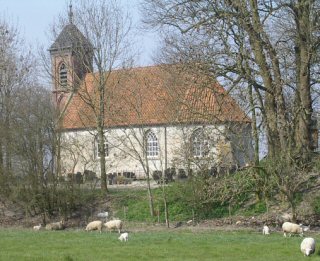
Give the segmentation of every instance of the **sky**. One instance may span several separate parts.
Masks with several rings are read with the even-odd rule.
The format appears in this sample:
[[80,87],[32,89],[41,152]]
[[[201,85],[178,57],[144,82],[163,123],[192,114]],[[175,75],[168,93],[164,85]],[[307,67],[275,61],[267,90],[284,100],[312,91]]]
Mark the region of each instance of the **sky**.
[[[68,10],[69,0],[0,0],[1,11],[0,12],[0,17],[3,17],[19,29],[21,37],[25,39],[26,43],[34,48],[38,46],[43,46],[47,49],[52,43],[48,35],[50,25],[52,25],[59,15]],[[137,61],[138,65],[148,65],[153,64],[152,56],[155,52],[157,47],[158,38],[155,33],[147,32],[140,32],[137,38],[138,45],[142,50],[140,59]],[[140,14],[137,7],[140,0],[120,0],[132,13],[133,21],[137,24],[140,18]],[[74,4],[77,0],[73,0]]]

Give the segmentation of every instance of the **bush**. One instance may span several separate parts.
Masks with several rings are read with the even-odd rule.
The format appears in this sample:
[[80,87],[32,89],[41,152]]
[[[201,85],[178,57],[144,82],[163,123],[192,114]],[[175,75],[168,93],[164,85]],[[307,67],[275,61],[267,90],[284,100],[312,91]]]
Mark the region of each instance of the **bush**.
[[97,177],[95,172],[89,170],[85,170],[83,174],[84,176],[84,180],[87,181],[94,181]]
[[[176,171],[175,168],[169,168],[164,171],[164,181],[166,184],[175,180],[172,178],[176,175]],[[154,170],[152,174],[153,179],[154,179],[159,185],[162,178],[162,171],[158,170]]]
[[266,203],[264,202],[259,202],[251,205],[247,208],[246,209],[242,208],[242,209],[240,208],[241,206],[238,208],[242,210],[243,210],[243,214],[247,216],[249,216],[261,214],[265,213],[267,210]]
[[173,181],[173,177],[176,175],[176,171],[175,168],[169,168],[165,170],[165,181],[166,183],[171,182]]
[[153,170],[152,176],[155,181],[159,184],[160,182],[160,180],[162,176],[162,171],[156,170],[154,172]]
[[177,179],[186,179],[187,178],[186,171],[184,169],[180,169],[178,170]]
[[320,196],[318,196],[314,198],[311,204],[312,207],[315,214],[320,215]]
[[134,172],[123,172],[123,176],[130,179],[135,180],[136,180],[136,176]]
[[79,172],[78,171],[75,175],[75,182],[78,184],[83,184],[83,175]]

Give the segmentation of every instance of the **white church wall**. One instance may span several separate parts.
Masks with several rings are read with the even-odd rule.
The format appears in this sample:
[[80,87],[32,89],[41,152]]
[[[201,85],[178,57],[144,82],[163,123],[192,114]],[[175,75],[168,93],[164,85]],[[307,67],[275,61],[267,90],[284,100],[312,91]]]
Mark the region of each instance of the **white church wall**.
[[[159,156],[148,158],[148,162],[151,176],[154,170],[158,170],[163,171],[167,168],[172,167],[186,169],[192,157],[190,154],[190,136],[197,128],[201,128],[204,126],[196,125],[188,126],[159,126],[139,128],[113,129],[107,130],[105,135],[109,145],[109,155],[106,159],[106,165],[107,173],[113,173],[134,172],[138,178],[144,178],[146,162],[143,157],[143,134],[147,131],[151,131],[157,136],[160,151]],[[93,171],[100,177],[99,159],[97,155],[97,145],[95,142],[95,131],[71,131],[63,133],[63,139],[61,150],[62,170],[63,174],[80,172],[83,173],[85,169]],[[204,128],[208,137],[210,149],[209,156],[205,159],[197,159],[191,163],[195,166],[202,164],[205,166],[213,165],[219,156],[219,147],[217,144],[226,143],[224,134],[225,130],[224,124],[216,126],[211,125]]]

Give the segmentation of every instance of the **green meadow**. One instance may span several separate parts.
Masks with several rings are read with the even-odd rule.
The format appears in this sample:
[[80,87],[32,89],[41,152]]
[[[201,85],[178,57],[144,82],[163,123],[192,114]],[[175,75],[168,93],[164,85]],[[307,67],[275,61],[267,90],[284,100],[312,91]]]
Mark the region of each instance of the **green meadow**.
[[[125,260],[129,261],[136,260],[142,261],[167,260],[193,260],[197,261],[201,260],[242,261],[240,260],[283,261],[288,260],[293,261],[306,259],[300,251],[300,245],[302,238],[298,237],[284,238],[281,233],[276,232],[267,237],[257,232],[251,231],[205,231],[193,232],[189,230],[173,229],[161,231],[149,231],[129,233],[129,242],[119,242],[117,233],[99,233],[95,231],[89,233],[82,230],[56,231],[40,231],[36,232],[29,229],[17,229],[0,229],[0,260],[28,260],[32,261],[39,260],[87,260]],[[317,248],[315,253],[309,260],[320,260],[320,253]],[[320,235],[312,234],[316,241],[320,240]]]

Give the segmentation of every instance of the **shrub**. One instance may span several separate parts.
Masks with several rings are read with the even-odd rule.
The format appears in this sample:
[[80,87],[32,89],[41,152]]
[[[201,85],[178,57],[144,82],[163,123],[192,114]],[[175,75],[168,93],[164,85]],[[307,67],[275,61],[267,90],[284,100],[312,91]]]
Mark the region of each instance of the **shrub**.
[[84,170],[84,173],[83,173],[85,181],[92,181],[96,179],[97,177],[96,178],[96,173],[92,171],[88,170]]
[[171,182],[173,181],[173,177],[176,175],[176,171],[175,168],[169,168],[165,170],[165,181],[166,183]]
[[251,205],[247,208],[246,209],[242,208],[243,212],[244,215],[249,216],[265,213],[267,210],[266,203],[264,202],[259,202]]
[[78,171],[75,175],[75,182],[78,184],[83,184],[83,175],[79,172]]
[[160,180],[162,176],[162,171],[156,170],[154,172],[153,170],[152,176],[155,181],[159,184],[160,182]]
[[184,169],[180,169],[178,170],[177,179],[186,179],[187,178],[186,171]]
[[320,196],[318,196],[314,198],[311,204],[312,207],[315,214],[319,215],[320,213]]
[[[169,168],[164,171],[164,181],[165,183],[172,182],[173,180],[173,178],[176,174],[175,168]],[[158,170],[154,170],[152,174],[153,179],[154,179],[159,185],[162,178],[162,171]]]

